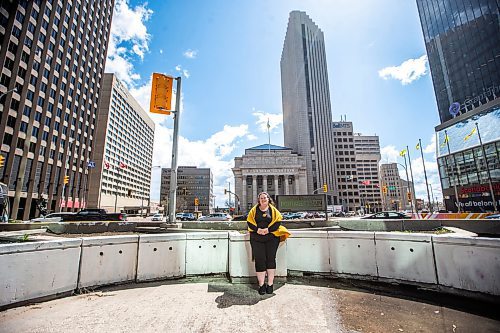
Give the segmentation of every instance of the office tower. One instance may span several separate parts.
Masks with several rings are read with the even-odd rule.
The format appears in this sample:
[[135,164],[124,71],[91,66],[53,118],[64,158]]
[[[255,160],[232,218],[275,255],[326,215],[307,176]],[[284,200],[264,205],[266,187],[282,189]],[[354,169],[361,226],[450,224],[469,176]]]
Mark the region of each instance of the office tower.
[[337,194],[335,178],[333,137],[331,127],[332,120],[326,57],[323,33],[305,12],[292,11],[290,15],[281,58],[281,76],[284,134],[284,144],[295,152],[305,157],[307,174],[307,194],[317,193],[324,183],[328,185],[329,205],[337,201]]
[[381,190],[379,178],[379,164],[381,157],[379,139],[379,137],[375,135],[362,135],[359,133],[355,133],[353,137],[354,139],[354,144],[356,160],[356,168],[358,179],[358,187],[362,204],[366,211],[371,212],[377,212],[383,210],[383,206],[381,194]]
[[77,209],[85,206],[88,170],[87,165],[92,159],[98,103],[110,31],[110,26],[114,1],[57,0],[47,1],[2,1],[0,5],[0,60],[3,64],[0,79],[0,131],[1,153],[7,162],[0,170],[0,180],[8,185],[11,210],[11,218],[26,219],[37,215],[36,202],[42,198],[48,200],[48,209],[52,211]]
[[[500,117],[500,5],[498,1],[490,0],[465,1],[460,0],[417,0],[417,4],[430,66],[441,124],[436,127],[438,166],[446,209],[450,211],[471,211],[475,212],[492,211],[499,206],[500,192]],[[478,138],[480,133],[482,145]]]
[[122,212],[129,214],[147,213],[149,204],[154,134],[155,125],[153,121],[132,96],[124,84],[113,74],[105,73],[103,79],[98,110],[98,121],[95,137],[95,146],[93,156],[94,167],[91,169],[89,195],[88,203],[89,207],[100,207],[109,211]]
[[[195,166],[179,166],[177,170],[177,189],[176,212],[202,212],[204,215],[212,212],[213,186],[213,178],[210,168],[199,168]],[[168,202],[170,186],[171,168],[162,168],[161,175],[160,204],[166,207],[168,206]]]
[[400,177],[397,163],[380,164],[380,174],[381,186],[387,188],[387,193],[382,193],[382,199],[384,210],[411,210],[411,203],[408,197],[409,187],[412,183],[404,180]]

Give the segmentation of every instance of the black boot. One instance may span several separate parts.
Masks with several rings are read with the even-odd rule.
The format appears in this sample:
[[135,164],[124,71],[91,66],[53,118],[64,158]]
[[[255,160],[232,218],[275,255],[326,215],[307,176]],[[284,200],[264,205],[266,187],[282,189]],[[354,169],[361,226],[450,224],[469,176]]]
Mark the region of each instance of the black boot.
[[258,291],[260,295],[262,295],[266,294],[267,288],[266,284],[262,284],[264,285],[260,286]]
[[269,294],[273,294],[273,285],[268,285],[266,289],[266,293]]

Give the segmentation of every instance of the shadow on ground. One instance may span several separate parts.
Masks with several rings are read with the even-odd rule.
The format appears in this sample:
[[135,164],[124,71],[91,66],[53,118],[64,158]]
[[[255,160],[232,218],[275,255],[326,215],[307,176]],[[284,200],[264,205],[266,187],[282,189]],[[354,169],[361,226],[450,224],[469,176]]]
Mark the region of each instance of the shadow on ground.
[[[208,292],[212,292],[223,293],[223,295],[219,296],[215,299],[218,308],[228,308],[234,305],[254,305],[263,300],[273,297],[275,294],[270,294],[262,295],[258,294],[257,286],[253,284],[230,284],[208,283]],[[275,283],[275,290],[281,287]]]

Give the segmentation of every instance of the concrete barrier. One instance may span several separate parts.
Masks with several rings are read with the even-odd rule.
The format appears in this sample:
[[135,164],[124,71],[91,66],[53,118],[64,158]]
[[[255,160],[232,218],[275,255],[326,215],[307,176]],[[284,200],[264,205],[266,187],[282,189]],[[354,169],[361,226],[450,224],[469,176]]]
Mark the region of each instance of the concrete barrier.
[[137,281],[144,281],[178,277],[183,277],[186,273],[186,234],[156,234],[154,235],[141,235],[139,238],[138,261],[137,268]]
[[[250,237],[248,233],[242,234],[238,232],[229,232],[229,274],[232,279],[237,278],[251,278],[255,277],[255,264],[252,258],[252,252],[250,242]],[[277,266],[276,271],[276,277],[287,277],[287,242],[281,242],[278,248],[276,259]]]
[[78,288],[97,286],[136,280],[136,271],[138,248],[138,235],[128,235],[126,236],[110,236],[83,238]]
[[431,240],[431,235],[425,234],[393,233],[375,233],[376,253],[376,261],[378,269],[378,276],[384,278],[435,284],[437,283]]
[[375,256],[375,249],[374,232],[348,232],[328,231],[329,253],[331,269],[331,274],[343,274],[360,275],[377,277],[377,270]]
[[59,239],[47,241],[6,244],[0,245],[0,307],[19,302],[76,290],[77,285],[80,254],[82,239]]
[[287,241],[286,253],[288,269],[296,271],[322,273],[329,273],[331,269],[328,235],[327,231],[306,231],[294,230],[291,237]]
[[480,238],[433,236],[432,240],[434,247],[435,258],[439,284],[450,287],[471,291],[477,291],[494,295],[500,295],[500,239],[490,238]]
[[203,275],[217,273],[224,273],[228,272],[228,232],[199,232],[197,233],[190,233],[186,234],[186,275]]

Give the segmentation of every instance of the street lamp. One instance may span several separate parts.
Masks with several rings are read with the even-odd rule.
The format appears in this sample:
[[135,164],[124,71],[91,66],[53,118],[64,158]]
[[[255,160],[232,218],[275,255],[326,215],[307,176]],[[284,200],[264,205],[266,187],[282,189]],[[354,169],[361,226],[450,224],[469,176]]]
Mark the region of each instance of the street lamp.
[[4,94],[3,92],[0,96],[0,101],[1,99],[1,98],[11,92],[17,92],[17,87],[12,88],[14,89],[7,90]]

